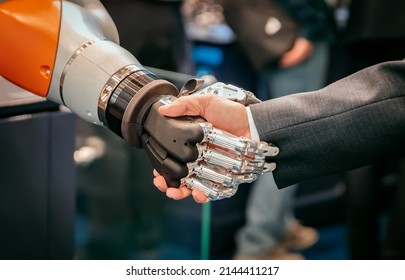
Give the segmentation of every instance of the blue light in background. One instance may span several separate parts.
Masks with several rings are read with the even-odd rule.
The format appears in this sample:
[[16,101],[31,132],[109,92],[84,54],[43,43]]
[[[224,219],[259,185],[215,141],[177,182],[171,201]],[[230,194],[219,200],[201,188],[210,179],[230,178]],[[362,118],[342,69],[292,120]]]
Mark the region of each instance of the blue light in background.
[[195,63],[199,64],[199,63],[207,65],[214,67],[218,66],[222,64],[224,55],[222,50],[218,48],[204,45],[205,46],[194,46],[192,50],[192,58]]

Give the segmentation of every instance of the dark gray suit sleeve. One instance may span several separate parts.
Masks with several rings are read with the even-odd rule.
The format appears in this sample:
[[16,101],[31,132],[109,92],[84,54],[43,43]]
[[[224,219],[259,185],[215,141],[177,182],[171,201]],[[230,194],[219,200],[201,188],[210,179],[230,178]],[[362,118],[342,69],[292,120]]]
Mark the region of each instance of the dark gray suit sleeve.
[[275,160],[277,167],[273,174],[279,189],[302,181],[341,172],[373,163],[378,160],[394,156],[404,152],[405,148],[405,61],[398,61],[379,64],[356,73],[352,75],[318,91],[291,95],[250,106],[261,140],[274,143],[280,148],[280,154]]

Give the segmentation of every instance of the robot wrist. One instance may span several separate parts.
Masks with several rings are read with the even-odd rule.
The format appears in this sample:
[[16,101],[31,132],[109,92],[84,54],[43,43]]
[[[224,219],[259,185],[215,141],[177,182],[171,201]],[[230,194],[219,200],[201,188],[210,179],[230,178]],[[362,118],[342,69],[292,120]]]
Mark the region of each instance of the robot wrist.
[[101,122],[116,134],[121,137],[123,137],[121,129],[122,120],[125,112],[130,101],[140,90],[148,84],[158,79],[158,77],[152,73],[144,69],[131,65],[121,69],[109,79],[102,92],[98,104],[98,114]]

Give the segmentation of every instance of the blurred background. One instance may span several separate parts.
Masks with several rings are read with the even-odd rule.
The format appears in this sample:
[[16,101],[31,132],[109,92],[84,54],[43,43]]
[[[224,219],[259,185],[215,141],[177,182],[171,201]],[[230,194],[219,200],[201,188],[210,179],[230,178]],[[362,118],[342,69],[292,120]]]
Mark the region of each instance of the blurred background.
[[[402,158],[395,162],[385,162],[351,171],[300,183],[285,201],[297,226],[272,237],[257,237],[248,228],[252,225],[247,212],[256,205],[254,192],[260,184],[242,185],[234,197],[201,205],[189,198],[179,201],[170,200],[153,186],[152,167],[144,151],[133,148],[106,129],[83,121],[43,100],[26,101],[32,97],[22,96],[20,102],[10,104],[9,100],[0,101],[0,126],[7,137],[0,137],[1,170],[0,204],[2,229],[11,228],[0,234],[0,259],[7,259],[203,259],[232,259],[236,258],[338,260],[363,259],[404,259],[405,245],[401,234],[405,228],[405,213],[399,199],[404,182],[404,164]],[[281,55],[288,55],[288,51],[297,51],[289,63],[283,65],[278,57],[265,65],[257,65],[249,49],[254,39],[243,37],[244,30],[254,33],[259,29],[242,13],[267,1],[239,1],[191,0],[177,1],[141,0],[102,0],[104,5],[115,22],[119,32],[121,45],[135,55],[141,63],[180,88],[188,78],[212,75],[219,81],[236,85],[254,93],[263,100],[297,92],[315,90],[363,68],[379,62],[404,58],[405,22],[400,14],[405,8],[400,0],[280,0],[274,2],[294,24],[291,45]],[[255,255],[239,255],[238,250],[246,245],[239,244],[243,231],[250,232],[248,242],[269,247],[269,251]],[[270,30],[277,29],[277,14],[269,14],[262,25]],[[260,231],[271,236],[281,225],[262,222]],[[27,123],[17,116],[27,113],[40,115]],[[47,155],[40,165],[31,162],[30,158],[39,158],[38,149]],[[56,143],[55,150],[46,150],[42,145],[49,142]],[[271,204],[266,211],[282,211]],[[9,212],[19,204],[20,213]],[[10,165],[15,167],[15,172],[7,171]],[[21,177],[21,170],[30,175]],[[25,187],[32,184],[27,193]]]

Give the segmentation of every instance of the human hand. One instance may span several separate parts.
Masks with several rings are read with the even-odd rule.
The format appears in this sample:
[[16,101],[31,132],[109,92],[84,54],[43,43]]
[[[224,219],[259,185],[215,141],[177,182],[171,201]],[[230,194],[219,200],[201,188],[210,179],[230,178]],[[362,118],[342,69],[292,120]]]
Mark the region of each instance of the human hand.
[[295,66],[301,63],[310,56],[312,55],[313,49],[314,48],[312,43],[308,40],[304,38],[298,38],[294,43],[293,47],[287,52],[281,56],[280,60],[279,61],[279,67],[282,68],[287,68]]
[[[225,99],[210,93],[202,95],[192,95],[183,97],[176,99],[173,103],[159,107],[159,112],[163,115],[169,117],[192,116],[199,116],[203,118],[214,127],[230,133],[234,136],[241,136],[246,138],[250,138],[250,132],[246,110],[245,106],[239,103]],[[273,168],[275,164],[264,163],[264,157],[258,154],[274,152],[274,147],[263,152],[263,147],[269,148],[265,145],[251,141],[242,144],[247,144],[252,150],[247,154],[240,154],[234,160],[232,157],[225,159],[225,163],[229,160],[230,163],[235,162],[245,170],[233,170],[235,168],[240,169],[236,166],[230,169],[237,172],[236,177],[244,178],[252,181],[256,179],[256,175],[252,176],[252,172],[256,174],[262,172],[266,172]],[[167,182],[163,176],[154,170],[155,177],[154,182],[155,186],[169,197],[177,200],[185,198],[191,194],[196,202],[201,203],[209,202],[206,191],[208,186],[194,185],[194,183],[198,183],[198,179],[193,181],[193,178],[189,178],[178,188],[169,187]],[[215,192],[229,192],[229,196],[233,195],[237,189],[237,185],[229,187],[218,186],[218,181],[208,187]],[[233,141],[238,140],[235,137]],[[204,193],[201,189],[205,190]]]
[[200,116],[215,127],[226,131],[237,136],[242,136],[247,138],[251,138],[249,124],[245,106],[239,103],[226,99],[222,98],[217,95],[210,93],[202,95],[192,95],[186,96],[176,99],[173,103],[162,106],[159,108],[159,112],[163,115],[169,117],[192,116]]
[[[166,105],[159,108],[159,112],[163,115],[168,117],[191,116],[200,116],[217,128],[226,130],[231,133],[237,136],[251,137],[246,113],[246,109],[244,105],[220,97],[214,94],[206,94],[204,95],[193,95],[181,97],[171,104]],[[155,177],[153,183],[160,191],[165,192],[168,197],[177,200],[179,200],[192,195],[195,201],[199,203],[205,203],[210,201],[206,194],[202,191],[197,189],[192,190],[184,185],[183,185],[178,188],[168,187],[165,179],[155,169],[153,173]]]

